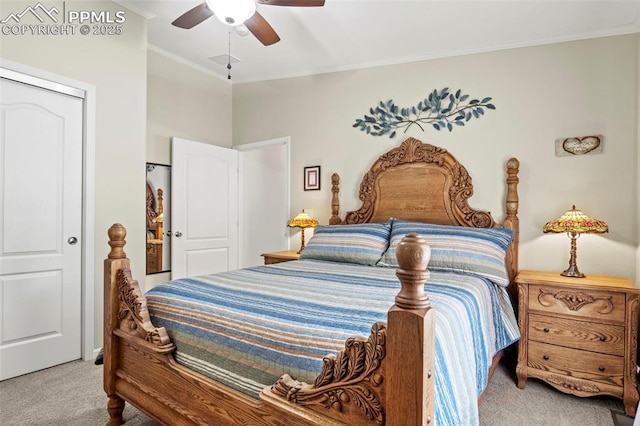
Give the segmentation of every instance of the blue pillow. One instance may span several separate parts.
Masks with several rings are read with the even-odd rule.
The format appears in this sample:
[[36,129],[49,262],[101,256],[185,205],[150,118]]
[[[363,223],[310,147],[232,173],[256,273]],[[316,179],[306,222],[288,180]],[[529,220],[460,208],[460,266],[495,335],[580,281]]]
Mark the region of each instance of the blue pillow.
[[375,223],[344,225],[327,225],[316,228],[314,234],[301,253],[300,259],[313,259],[375,266],[388,246],[391,228],[391,224],[388,222],[383,224]]
[[408,233],[417,233],[425,238],[431,249],[431,257],[428,268],[435,271],[449,271],[472,274],[486,278],[500,285],[506,286],[510,283],[506,266],[506,252],[512,238],[512,231],[504,228],[477,228],[458,226],[439,225],[405,221],[393,219],[389,247],[377,264],[379,266],[398,267],[395,249],[400,240]]

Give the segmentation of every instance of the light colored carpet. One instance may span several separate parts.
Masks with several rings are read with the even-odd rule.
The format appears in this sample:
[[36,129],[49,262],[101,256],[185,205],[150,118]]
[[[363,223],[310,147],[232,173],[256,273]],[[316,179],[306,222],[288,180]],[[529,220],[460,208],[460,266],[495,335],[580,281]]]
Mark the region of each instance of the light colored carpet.
[[[108,418],[106,407],[107,399],[102,387],[102,366],[97,366],[93,362],[80,360],[0,382],[0,425],[5,426],[91,426],[106,425]],[[127,426],[153,426],[158,425],[127,403],[124,417],[128,419]]]
[[[106,397],[102,388],[102,366],[96,366],[92,362],[76,361],[38,372],[0,382],[0,425],[5,426],[95,426],[106,424],[108,417],[106,411]],[[524,391],[517,388],[509,366],[502,364],[497,370],[480,406],[480,424],[486,426],[525,426],[529,425],[544,426],[614,426],[611,410],[624,412],[621,400],[605,397],[579,398],[559,392],[537,380],[528,380]],[[128,404],[125,410],[126,426],[158,426],[153,421]]]

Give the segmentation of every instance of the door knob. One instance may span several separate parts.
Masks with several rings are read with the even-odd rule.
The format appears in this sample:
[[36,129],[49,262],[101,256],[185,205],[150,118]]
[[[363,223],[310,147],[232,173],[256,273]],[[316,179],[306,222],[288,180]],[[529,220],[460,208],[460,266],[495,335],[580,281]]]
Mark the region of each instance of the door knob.
[[72,237],[68,238],[68,244],[73,245],[75,245],[77,242],[78,241],[76,237]]
[[177,231],[173,234],[178,238],[182,236],[182,233],[179,231]]

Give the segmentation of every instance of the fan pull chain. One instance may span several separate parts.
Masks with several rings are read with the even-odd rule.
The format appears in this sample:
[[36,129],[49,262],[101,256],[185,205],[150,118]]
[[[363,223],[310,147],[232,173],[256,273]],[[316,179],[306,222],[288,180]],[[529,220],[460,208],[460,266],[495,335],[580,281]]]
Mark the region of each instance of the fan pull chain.
[[231,80],[231,57],[230,53],[231,47],[230,32],[227,34],[229,35],[228,52],[228,62],[227,66],[228,72],[228,80]]

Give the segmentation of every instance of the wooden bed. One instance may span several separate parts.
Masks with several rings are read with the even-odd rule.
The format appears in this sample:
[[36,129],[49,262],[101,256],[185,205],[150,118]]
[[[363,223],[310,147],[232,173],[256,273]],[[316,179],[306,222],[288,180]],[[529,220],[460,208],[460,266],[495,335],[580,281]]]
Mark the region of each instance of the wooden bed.
[[[395,303],[389,310],[386,323],[372,324],[370,337],[356,336],[345,341],[345,349],[336,356],[328,356],[314,383],[301,383],[285,375],[278,382],[262,391],[258,401],[177,364],[172,354],[175,348],[164,328],[157,328],[150,321],[146,301],[131,273],[129,260],[124,252],[126,229],[116,223],[108,231],[111,250],[104,264],[104,388],[108,398],[109,425],[124,424],[123,414],[125,400],[164,425],[232,425],[422,425],[434,423],[434,312],[423,289],[428,276],[429,249],[424,239],[415,234],[405,237],[397,250],[399,267],[396,272],[401,284]],[[361,209],[347,213],[343,221],[339,215],[339,176],[332,175],[331,224],[384,222],[391,217],[422,222],[471,227],[499,227],[490,213],[472,209],[467,201],[474,191],[468,171],[446,150],[409,138],[377,160],[364,177],[360,187]],[[518,161],[514,157],[506,163],[506,218],[502,226],[513,231],[513,239],[508,251],[507,270],[512,283],[517,271],[518,239]],[[336,379],[330,375],[337,365],[348,365],[353,374],[347,379]],[[494,358],[491,372],[495,369],[502,353]],[[501,186],[490,190],[503,192]]]

